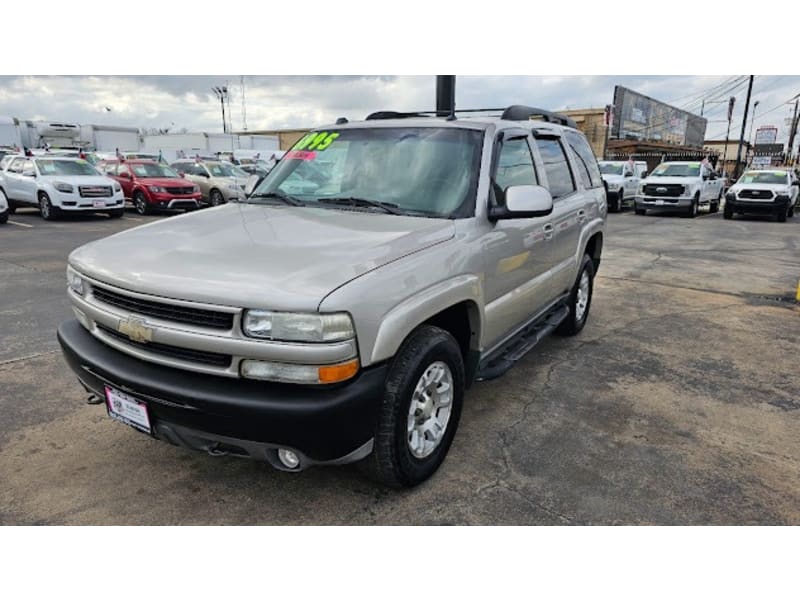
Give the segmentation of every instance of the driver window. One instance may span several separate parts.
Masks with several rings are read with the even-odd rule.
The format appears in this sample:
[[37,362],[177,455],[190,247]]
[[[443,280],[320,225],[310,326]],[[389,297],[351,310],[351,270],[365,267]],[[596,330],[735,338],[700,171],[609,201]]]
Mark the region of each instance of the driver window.
[[496,170],[493,180],[493,186],[496,205],[503,205],[505,201],[505,191],[508,187],[516,185],[537,185],[538,181],[529,145],[525,137],[518,137],[503,141],[498,158]]

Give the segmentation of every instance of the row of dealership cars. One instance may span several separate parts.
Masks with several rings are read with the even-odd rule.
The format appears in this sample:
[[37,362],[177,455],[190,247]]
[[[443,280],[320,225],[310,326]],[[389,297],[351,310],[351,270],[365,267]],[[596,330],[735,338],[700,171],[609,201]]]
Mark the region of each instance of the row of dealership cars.
[[155,160],[137,157],[127,158],[122,156],[93,162],[84,157],[55,152],[39,154],[9,154],[0,159],[0,222],[5,223],[18,207],[37,207],[44,219],[51,220],[63,214],[83,212],[103,212],[114,218],[122,217],[127,200],[132,202],[137,212],[144,215],[159,210],[194,210],[204,205],[217,205],[230,201],[244,198],[246,184],[250,174],[229,162],[214,160],[190,159],[179,160],[170,165]]
[[600,169],[606,185],[609,211],[616,212],[627,206],[633,207],[636,214],[645,215],[651,209],[668,212],[678,212],[689,218],[697,217],[700,207],[707,207],[709,212],[717,213],[724,202],[724,219],[732,219],[735,214],[751,214],[772,215],[781,223],[793,216],[800,196],[800,180],[795,169],[785,168],[749,169],[727,190],[724,181],[707,162],[678,161],[660,163],[648,176],[646,163],[630,161],[600,161]]

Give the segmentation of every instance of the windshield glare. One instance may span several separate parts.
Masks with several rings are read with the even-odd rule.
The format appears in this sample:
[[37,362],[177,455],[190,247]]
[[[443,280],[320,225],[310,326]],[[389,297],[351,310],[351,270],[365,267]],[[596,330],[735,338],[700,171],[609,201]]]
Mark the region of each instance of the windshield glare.
[[748,172],[743,175],[739,183],[750,184],[788,184],[787,175],[785,172],[757,172]]
[[623,164],[601,163],[599,165],[601,174],[618,175],[622,175],[623,171]]
[[231,164],[225,163],[207,163],[206,165],[208,169],[213,177],[232,177],[247,178],[248,174]]
[[273,193],[285,194],[307,202],[336,198],[355,198],[394,204],[404,213],[450,218],[464,206],[470,212],[475,203],[468,205],[467,200],[474,199],[483,132],[464,129],[432,127],[408,128],[345,129],[311,134],[321,140],[317,149],[304,138],[274,167],[255,191],[254,195]]
[[698,176],[700,175],[700,163],[693,163],[691,164],[670,164],[660,165],[652,172],[652,176],[656,177],[663,176],[689,177]]
[[165,165],[149,163],[144,163],[140,164],[132,164],[131,169],[137,177],[146,178],[175,178],[179,177],[175,171]]
[[77,160],[37,159],[36,163],[41,174],[45,176],[53,175],[76,176],[86,175],[92,177],[100,174],[91,164],[84,160]]

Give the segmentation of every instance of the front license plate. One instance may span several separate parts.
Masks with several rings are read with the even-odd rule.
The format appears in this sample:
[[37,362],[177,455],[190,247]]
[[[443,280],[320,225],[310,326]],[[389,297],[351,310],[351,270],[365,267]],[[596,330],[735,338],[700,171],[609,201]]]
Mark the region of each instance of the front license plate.
[[662,200],[656,200],[655,204],[658,206],[662,206],[664,205],[664,201]]
[[101,208],[106,206],[106,202],[104,201],[94,201],[93,203],[93,207],[97,207]]
[[107,409],[110,417],[123,423],[131,426],[143,432],[151,434],[151,427],[146,403],[130,396],[106,385],[105,389]]

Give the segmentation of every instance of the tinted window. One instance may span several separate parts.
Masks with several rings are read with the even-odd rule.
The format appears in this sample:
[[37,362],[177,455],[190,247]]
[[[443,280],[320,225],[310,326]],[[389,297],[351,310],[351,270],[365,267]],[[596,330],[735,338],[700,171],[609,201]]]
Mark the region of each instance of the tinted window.
[[548,181],[548,187],[554,199],[565,196],[575,191],[575,184],[567,160],[564,150],[558,140],[552,139],[540,139],[536,138],[536,143],[541,155]]
[[503,141],[500,151],[494,181],[497,187],[496,191],[503,192],[510,186],[519,185],[534,185],[538,183],[530,149],[525,138],[516,138]]
[[588,143],[584,137],[576,132],[568,131],[565,135],[566,140],[575,154],[577,165],[578,173],[584,187],[589,188],[598,187],[602,185],[602,181],[598,167],[596,158]]
[[26,160],[22,158],[16,158],[9,167],[8,170],[11,172],[17,173],[21,172],[23,163]]

